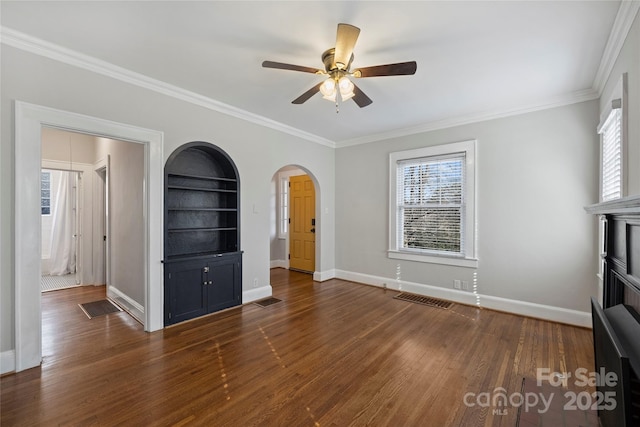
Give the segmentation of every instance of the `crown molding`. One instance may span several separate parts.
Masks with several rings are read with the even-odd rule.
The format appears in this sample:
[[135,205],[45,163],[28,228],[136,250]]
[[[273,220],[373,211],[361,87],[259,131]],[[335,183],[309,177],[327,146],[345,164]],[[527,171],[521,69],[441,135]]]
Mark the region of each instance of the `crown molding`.
[[3,26],[0,29],[0,43],[37,55],[90,71],[171,97],[249,122],[285,133],[335,149],[335,142],[250,112],[232,106],[194,92],[167,83],[104,61]]
[[[0,42],[18,49],[103,75],[212,110],[332,148],[341,148],[464,125],[523,114],[596,99],[600,96],[606,78],[600,83],[596,83],[604,77],[597,77],[592,89],[583,90],[528,106],[483,112],[421,124],[416,126],[388,131],[340,141],[333,141],[215,100],[199,94],[72,50],[6,27],[0,27]],[[640,8],[640,1],[622,1],[597,76],[609,74],[617,57],[635,16]],[[602,70],[608,69],[607,74]]]
[[600,96],[608,80],[625,41],[637,14],[640,9],[640,1],[636,0],[628,1],[621,1],[621,3],[605,48],[598,70],[594,79],[593,88]]
[[610,75],[633,23],[640,9],[640,0],[623,0],[620,5],[597,72],[591,89],[583,90],[541,103],[514,109],[483,112],[460,117],[431,122],[408,128],[399,129],[387,132],[336,142],[336,147],[339,148],[363,144],[388,139],[437,130],[511,116],[587,101],[599,98]]
[[450,128],[465,125],[513,116],[569,105],[592,100],[599,98],[599,94],[592,89],[586,89],[538,103],[511,109],[489,111],[426,123],[417,126],[399,129],[367,136],[346,140],[336,142],[336,148],[340,148],[363,144],[422,133]]

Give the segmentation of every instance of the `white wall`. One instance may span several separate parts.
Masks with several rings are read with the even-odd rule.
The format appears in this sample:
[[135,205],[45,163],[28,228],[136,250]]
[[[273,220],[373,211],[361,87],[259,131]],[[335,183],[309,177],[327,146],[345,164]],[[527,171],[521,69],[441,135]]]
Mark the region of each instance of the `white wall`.
[[[594,202],[597,196],[598,139],[595,130],[598,119],[597,100],[573,105],[368,144],[337,149],[336,158],[336,181],[342,184],[336,187],[336,236],[336,265],[340,277],[369,279],[375,284],[384,281],[393,286],[397,278],[415,285],[413,290],[428,294],[434,291],[422,284],[452,291],[454,278],[478,283],[478,294],[571,310],[588,312],[590,295],[595,295],[597,263],[595,219],[585,213],[583,207]],[[390,152],[460,141],[477,139],[477,226],[479,267],[474,269],[387,259],[388,239],[388,160]]]
[[[3,45],[0,74],[1,92],[1,155],[0,162],[1,186],[0,215],[2,239],[0,251],[2,255],[0,291],[0,352],[11,351],[14,346],[14,281],[13,182],[14,99],[164,132],[164,160],[179,146],[190,141],[208,141],[225,150],[235,162],[239,170],[241,189],[241,248],[243,252],[243,298],[244,302],[270,295],[269,277],[270,257],[270,186],[273,175],[285,165],[296,164],[308,170],[317,178],[318,208],[322,215],[318,219],[318,250],[320,254],[319,272],[331,272],[334,268],[334,179],[334,150],[273,129],[263,127],[164,95]],[[151,208],[162,210],[162,205]]]
[[42,132],[42,151],[41,156],[43,160],[53,160],[68,163],[68,169],[73,169],[73,163],[93,164],[95,160],[95,145],[93,136],[77,133],[63,131],[58,129],[43,127]]
[[608,103],[614,89],[623,73],[627,73],[628,83],[628,150],[625,165],[628,175],[627,196],[640,195],[640,12],[636,17],[608,79],[600,99],[600,112],[606,111],[605,103]]

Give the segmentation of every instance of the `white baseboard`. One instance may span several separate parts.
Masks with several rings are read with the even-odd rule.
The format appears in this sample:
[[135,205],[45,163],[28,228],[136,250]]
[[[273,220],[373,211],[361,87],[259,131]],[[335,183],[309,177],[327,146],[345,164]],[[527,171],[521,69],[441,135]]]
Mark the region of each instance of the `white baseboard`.
[[114,286],[110,285],[112,286],[107,287],[107,296],[113,300],[117,303],[123,306],[124,309],[135,318],[144,325],[145,318],[144,314],[145,310],[143,306],[121,291]]
[[330,270],[318,272],[314,272],[313,275],[313,280],[316,281],[321,282],[335,278],[336,278],[336,270],[334,269],[330,269]]
[[[320,282],[328,280],[336,277],[334,269],[320,272],[317,271],[313,273],[313,280]],[[288,260],[270,260],[270,268],[282,268],[289,269],[289,264]]]
[[270,263],[270,268],[283,268],[287,269],[289,268],[289,264],[287,260],[271,260]]
[[479,307],[502,311],[524,316],[531,317],[583,327],[592,328],[591,313],[522,301],[509,299],[470,292],[404,281],[377,276],[340,270],[335,270],[335,277],[341,279],[369,285],[434,297],[469,305],[475,305]]
[[15,370],[15,350],[9,350],[0,353],[0,374],[4,374],[16,371]]
[[242,292],[242,303],[244,304],[273,296],[272,295],[272,286],[263,286],[261,287]]

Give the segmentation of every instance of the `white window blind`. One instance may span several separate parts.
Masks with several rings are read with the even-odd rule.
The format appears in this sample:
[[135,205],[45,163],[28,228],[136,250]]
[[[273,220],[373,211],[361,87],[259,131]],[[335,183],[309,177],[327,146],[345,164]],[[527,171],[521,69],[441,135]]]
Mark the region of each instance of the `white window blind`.
[[447,155],[404,160],[397,162],[397,231],[397,247],[402,250],[433,252],[464,255],[464,235],[465,199],[464,195],[465,175],[465,152]]
[[620,106],[613,108],[602,126],[601,125],[600,131],[602,142],[601,179],[601,193],[602,201],[617,199],[622,196],[622,114]]

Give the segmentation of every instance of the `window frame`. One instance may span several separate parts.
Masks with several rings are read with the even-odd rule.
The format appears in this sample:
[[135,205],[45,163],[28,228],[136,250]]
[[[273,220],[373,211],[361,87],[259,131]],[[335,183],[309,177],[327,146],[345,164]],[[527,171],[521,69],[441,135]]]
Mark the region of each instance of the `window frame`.
[[[52,207],[51,203],[52,197],[51,199],[52,183],[52,171],[48,170],[41,170],[40,189],[40,198],[41,216],[50,216]],[[42,179],[45,174],[48,175],[49,189],[49,196],[50,197],[46,198],[42,196],[42,191],[45,190],[43,187],[44,180]],[[49,199],[48,213],[44,213],[42,212],[45,207],[42,200]]]
[[[451,143],[389,153],[389,225],[388,258],[474,268],[478,266],[478,260],[476,256],[477,243],[476,236],[476,139]],[[398,184],[397,180],[399,163],[414,159],[447,156],[464,153],[465,159],[464,167],[465,177],[463,184],[463,218],[461,222],[462,235],[461,239],[463,243],[460,254],[422,250],[398,248],[398,239],[400,231],[398,219]]]
[[[628,176],[627,169],[627,140],[628,120],[627,73],[623,73],[613,90],[607,102],[601,112],[600,118],[600,122],[597,128],[597,132],[600,136],[599,147],[599,177],[598,188],[600,202],[614,200],[627,196],[627,180]],[[611,119],[611,116],[617,111],[619,112],[620,156],[620,180],[619,197],[604,199],[603,189],[604,185],[604,134],[608,123]]]
[[[618,199],[622,197],[623,190],[622,185],[624,169],[622,165],[623,164],[622,141],[622,112],[618,102],[616,101],[603,125],[599,130],[601,142],[600,163],[600,202]],[[608,159],[617,157],[617,162]],[[619,170],[615,175],[615,169]],[[610,177],[615,176],[615,178]]]
[[278,187],[277,191],[278,197],[278,239],[286,239],[289,231],[289,215],[288,211],[289,207],[289,176],[280,172],[278,175]]

